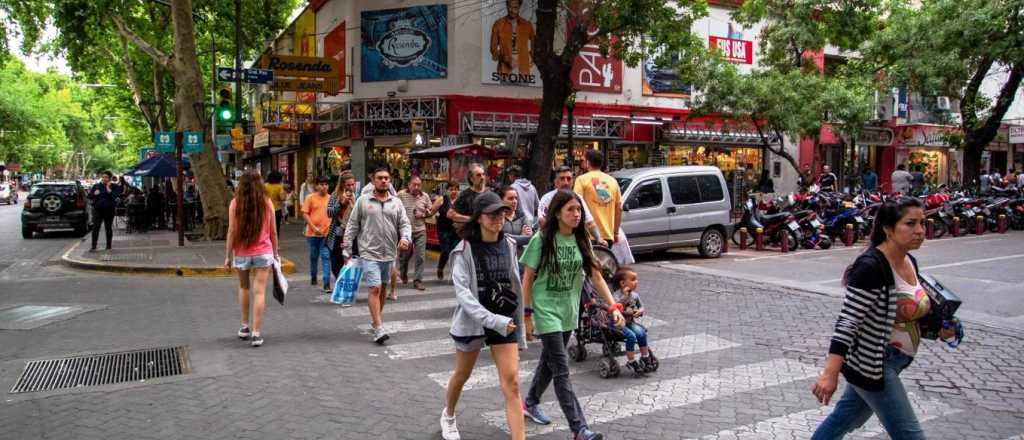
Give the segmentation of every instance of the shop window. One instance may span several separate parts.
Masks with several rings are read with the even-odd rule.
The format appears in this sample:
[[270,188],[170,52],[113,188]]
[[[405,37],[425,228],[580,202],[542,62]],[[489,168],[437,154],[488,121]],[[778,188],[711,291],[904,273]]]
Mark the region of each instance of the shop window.
[[657,207],[662,204],[663,194],[661,183],[659,179],[655,179],[642,182],[633,193],[627,205],[634,209],[641,209]]
[[721,184],[717,176],[713,175],[699,175],[697,179],[701,202],[708,202],[721,201],[724,197]]
[[696,176],[672,176],[668,178],[669,188],[673,203],[677,205],[700,203],[701,199]]

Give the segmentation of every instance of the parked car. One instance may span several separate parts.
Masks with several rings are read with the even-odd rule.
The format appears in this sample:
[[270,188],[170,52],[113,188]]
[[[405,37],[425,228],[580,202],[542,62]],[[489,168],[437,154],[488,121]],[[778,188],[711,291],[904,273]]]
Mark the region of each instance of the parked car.
[[22,236],[27,239],[31,238],[35,232],[57,229],[73,229],[77,235],[84,236],[88,230],[88,216],[86,208],[86,192],[79,182],[65,182],[43,182],[35,184],[31,189],[23,206],[22,217]]
[[18,193],[14,183],[12,182],[0,182],[0,203],[9,204],[18,204]]
[[696,246],[703,257],[716,258],[720,256],[726,239],[731,234],[731,221],[730,216],[731,202],[724,177],[718,168],[707,166],[671,166],[620,170],[610,174],[617,179],[623,194],[623,211],[622,228],[634,252],[646,252],[686,246]]

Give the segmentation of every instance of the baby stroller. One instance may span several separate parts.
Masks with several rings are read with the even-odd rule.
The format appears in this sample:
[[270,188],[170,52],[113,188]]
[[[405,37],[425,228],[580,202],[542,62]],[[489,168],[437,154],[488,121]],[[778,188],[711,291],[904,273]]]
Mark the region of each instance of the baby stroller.
[[[621,367],[616,357],[624,353],[621,344],[624,340],[623,333],[611,323],[607,305],[598,296],[595,289],[589,280],[585,280],[582,293],[578,327],[574,333],[575,339],[575,344],[569,346],[567,350],[570,358],[577,362],[582,362],[589,356],[585,345],[593,343],[602,345],[602,355],[599,373],[602,378],[610,378],[617,377],[621,372]],[[595,253],[602,267],[607,283],[618,268],[613,255],[601,255],[595,247]],[[659,365],[658,361],[652,350],[648,367],[650,371],[656,371]],[[610,263],[614,263],[614,268],[607,267]]]

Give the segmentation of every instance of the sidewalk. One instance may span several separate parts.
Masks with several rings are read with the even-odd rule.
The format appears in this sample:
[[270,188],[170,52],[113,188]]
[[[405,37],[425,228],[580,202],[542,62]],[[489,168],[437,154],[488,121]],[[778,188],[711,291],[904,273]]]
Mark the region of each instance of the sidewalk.
[[[124,229],[114,229],[112,250],[104,250],[105,238],[101,234],[97,252],[89,252],[92,235],[88,235],[69,249],[62,257],[63,264],[79,269],[112,272],[175,276],[233,276],[233,271],[223,267],[225,241],[191,241],[186,237],[185,246],[179,248],[177,232],[163,230],[129,234]],[[283,269],[286,273],[296,273],[296,264],[286,258],[286,243],[284,239],[280,245],[282,255]],[[289,246],[294,240],[288,240]],[[288,255],[296,255],[292,252]]]

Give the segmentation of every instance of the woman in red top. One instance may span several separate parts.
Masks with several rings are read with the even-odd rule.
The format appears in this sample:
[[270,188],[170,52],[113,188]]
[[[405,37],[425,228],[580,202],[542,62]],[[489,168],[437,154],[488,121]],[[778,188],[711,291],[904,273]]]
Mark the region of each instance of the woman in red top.
[[[251,346],[256,347],[262,345],[263,339],[260,332],[265,302],[265,291],[273,263],[279,258],[277,233],[273,205],[266,193],[260,175],[253,173],[245,173],[241,178],[229,208],[229,221],[224,266],[228,268],[233,267],[238,270],[239,284],[238,298],[241,308],[241,327],[237,334],[242,339],[251,339]],[[250,290],[252,294],[252,322],[250,327]],[[254,273],[254,285],[250,288],[250,273]]]

